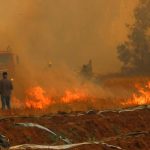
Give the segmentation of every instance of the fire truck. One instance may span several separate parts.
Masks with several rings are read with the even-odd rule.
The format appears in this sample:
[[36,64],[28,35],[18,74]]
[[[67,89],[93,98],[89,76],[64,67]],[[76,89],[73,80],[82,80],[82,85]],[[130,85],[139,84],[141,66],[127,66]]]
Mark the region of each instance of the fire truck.
[[0,51],[0,74],[5,71],[8,72],[9,76],[13,78],[15,74],[15,66],[18,62],[19,64],[19,60],[18,56],[17,56],[13,53],[9,51]]

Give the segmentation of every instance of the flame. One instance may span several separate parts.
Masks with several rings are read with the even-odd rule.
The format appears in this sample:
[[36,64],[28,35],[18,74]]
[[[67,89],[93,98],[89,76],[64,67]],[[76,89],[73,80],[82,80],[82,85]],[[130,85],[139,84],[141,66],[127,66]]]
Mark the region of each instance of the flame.
[[83,101],[87,100],[87,94],[86,96],[85,92],[81,91],[76,89],[77,90],[70,91],[72,90],[66,90],[64,96],[61,98],[61,102],[64,103],[69,103],[77,101]]
[[87,94],[84,94],[86,93],[78,89],[74,90],[66,90],[63,95],[63,96],[59,98],[59,101],[55,101],[51,98],[50,98],[45,94],[47,94],[44,89],[43,89],[39,86],[36,87],[33,87],[28,89],[26,92],[25,106],[28,108],[42,109],[47,107],[51,105],[56,103],[57,102],[68,104],[69,103],[80,101],[84,101],[87,100]]
[[25,103],[28,108],[33,108],[42,109],[52,104],[53,103],[51,98],[50,98],[46,96],[45,95],[46,92],[40,87],[38,86],[36,87],[31,88],[26,91],[27,97],[26,95]]
[[132,96],[132,98],[128,99],[127,102],[121,103],[124,105],[141,105],[150,104],[150,82],[149,82],[145,85],[147,86],[142,87],[137,84],[134,86],[137,88],[138,92],[138,94],[135,94],[135,92]]
[[[89,95],[87,91],[84,90],[79,88],[75,89],[67,89],[62,96],[59,97],[55,96],[59,99],[53,99],[50,97],[49,97],[47,92],[39,86],[34,87],[30,88],[29,88],[26,93],[25,106],[28,108],[43,109],[47,107],[57,103],[64,104],[70,104],[76,102],[86,102],[90,99],[92,103],[96,103],[98,101],[94,101],[94,99],[95,97]],[[130,98],[123,102],[121,102],[121,105],[125,106],[142,105],[146,104],[150,104],[150,82],[148,82],[145,87],[138,84],[134,85],[137,90],[137,92],[132,94],[131,98]]]

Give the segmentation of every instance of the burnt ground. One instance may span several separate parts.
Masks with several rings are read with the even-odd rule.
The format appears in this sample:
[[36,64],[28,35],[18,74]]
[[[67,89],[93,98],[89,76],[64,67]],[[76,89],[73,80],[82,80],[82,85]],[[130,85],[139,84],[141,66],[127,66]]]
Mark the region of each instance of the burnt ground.
[[[111,111],[113,110],[103,112],[99,111],[81,112],[73,112],[68,114],[60,112],[56,114],[45,115],[39,116],[14,116],[16,115],[9,116],[7,114],[0,117],[0,134],[5,135],[9,140],[11,146],[23,144],[29,144],[52,145],[62,145],[66,143],[59,137],[70,139],[68,140],[72,143],[88,142],[93,144],[87,145],[83,145],[72,148],[69,149],[74,150],[106,150],[117,149],[121,148],[127,150],[150,150],[150,110],[149,106],[143,106],[142,108],[125,110],[121,111],[120,110],[116,111]],[[42,129],[34,127],[27,127],[15,125],[18,123],[35,123],[43,126],[49,129],[57,134],[56,136]],[[99,141],[101,142],[99,144],[95,144],[92,142]],[[112,147],[109,145],[117,146],[119,147]]]

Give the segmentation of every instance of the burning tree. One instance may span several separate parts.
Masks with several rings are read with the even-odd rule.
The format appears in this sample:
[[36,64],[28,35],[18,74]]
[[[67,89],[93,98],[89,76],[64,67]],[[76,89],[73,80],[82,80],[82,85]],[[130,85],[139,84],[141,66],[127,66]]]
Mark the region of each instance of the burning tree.
[[118,57],[123,64],[122,69],[123,72],[126,73],[150,74],[150,10],[150,0],[139,0],[139,3],[134,12],[135,21],[133,25],[128,25],[129,30],[130,32],[128,36],[128,40],[121,44],[117,47],[118,55]]

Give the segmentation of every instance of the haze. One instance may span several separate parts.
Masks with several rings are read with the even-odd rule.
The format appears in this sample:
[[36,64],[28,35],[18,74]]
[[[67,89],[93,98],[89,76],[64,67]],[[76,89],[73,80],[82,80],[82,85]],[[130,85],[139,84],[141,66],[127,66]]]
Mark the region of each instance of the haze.
[[0,0],[0,46],[2,51],[9,45],[20,57],[20,61],[25,64],[28,70],[46,65],[50,60],[55,67],[64,64],[70,68],[78,70],[80,67],[90,59],[92,59],[94,64],[94,70],[100,73],[104,73],[116,71],[120,69],[120,63],[117,58],[116,46],[125,39],[128,31],[125,24],[131,24],[133,21],[132,14],[133,16],[133,10],[137,4],[137,0],[66,0]]

